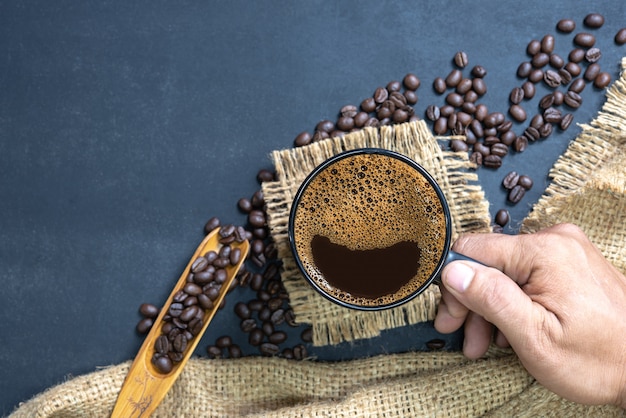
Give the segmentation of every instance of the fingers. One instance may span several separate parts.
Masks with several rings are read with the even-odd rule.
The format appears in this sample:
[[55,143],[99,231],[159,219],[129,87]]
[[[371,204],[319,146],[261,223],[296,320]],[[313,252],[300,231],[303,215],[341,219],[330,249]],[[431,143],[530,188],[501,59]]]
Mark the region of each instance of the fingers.
[[442,333],[450,333],[455,331],[462,326],[469,312],[468,309],[455,298],[450,293],[444,286],[440,286],[441,294],[441,300],[438,307],[437,314],[435,318],[434,325],[435,329]]
[[[506,339],[513,345],[517,342],[522,342],[524,338],[524,331],[532,327],[535,316],[533,312],[533,304],[531,300],[514,281],[496,269],[465,261],[455,261],[446,266],[442,273],[442,281],[447,291],[450,295],[446,297],[446,313],[439,324],[449,325],[455,321],[445,316],[447,315],[457,320],[450,312],[449,306],[455,306],[450,297],[454,299],[474,313],[482,320],[482,318],[495,326],[506,335]],[[486,326],[479,324],[472,314],[467,319],[465,339],[469,338],[468,342],[470,354],[477,353],[484,342],[487,333]],[[486,341],[490,341],[492,329],[489,329],[489,336]]]

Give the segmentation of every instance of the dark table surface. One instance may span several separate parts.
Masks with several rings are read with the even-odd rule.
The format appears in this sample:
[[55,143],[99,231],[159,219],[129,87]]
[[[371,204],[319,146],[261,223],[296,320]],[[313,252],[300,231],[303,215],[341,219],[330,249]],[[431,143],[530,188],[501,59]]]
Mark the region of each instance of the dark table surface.
[[[604,27],[593,31],[603,52],[602,68],[616,78],[625,49],[612,42],[617,29],[626,26],[626,4],[622,1],[570,2],[506,2],[496,1],[382,2],[369,0],[337,2],[218,1],[200,2],[140,2],[0,1],[0,305],[0,415],[9,414],[18,403],[65,379],[133,358],[143,339],[135,332],[140,302],[162,303],[204,234],[204,223],[214,215],[229,223],[245,223],[235,204],[240,197],[249,197],[259,188],[255,173],[271,166],[270,151],[292,147],[294,136],[325,118],[334,119],[342,105],[359,103],[377,88],[412,71],[422,79],[416,113],[423,117],[426,105],[444,103],[432,90],[432,80],[451,71],[454,52],[467,51],[471,65],[480,64],[487,68],[488,94],[480,100],[494,110],[507,112],[509,91],[522,83],[515,75],[518,64],[527,59],[526,44],[547,34],[556,35],[556,52],[565,58],[573,46],[572,35],[557,34],[555,26],[560,18],[573,18],[582,32],[584,15],[596,11],[607,17]],[[547,170],[581,129],[574,125],[530,146],[526,152],[508,154],[500,170],[477,170],[494,214],[500,207],[509,209],[513,223],[504,232],[513,233],[548,184]],[[444,337],[448,349],[458,349],[462,335],[440,336],[429,323],[385,332],[380,338],[327,348],[308,347],[311,355],[322,360],[346,359],[381,353],[425,349],[425,341]],[[259,355],[246,341],[232,308],[236,299],[250,299],[250,289],[237,289],[227,298],[231,308],[221,311],[198,347],[198,355],[221,334],[232,334],[247,355]],[[510,205],[499,182],[511,170],[531,175],[536,184],[518,205]],[[575,112],[575,123],[589,123],[606,99],[602,91],[586,86],[583,106]],[[535,100],[523,104],[534,115],[538,99],[549,91],[540,83]],[[514,129],[520,134],[525,125],[515,124]]]

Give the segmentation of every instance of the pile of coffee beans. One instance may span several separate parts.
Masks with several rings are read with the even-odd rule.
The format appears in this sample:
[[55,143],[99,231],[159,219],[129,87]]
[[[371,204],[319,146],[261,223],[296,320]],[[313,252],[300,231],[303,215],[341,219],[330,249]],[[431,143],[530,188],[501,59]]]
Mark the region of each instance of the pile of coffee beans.
[[[453,69],[447,75],[434,78],[432,85],[435,92],[444,98],[444,103],[426,105],[422,111],[415,110],[421,81],[414,73],[406,74],[401,81],[395,80],[375,89],[372,95],[359,103],[343,106],[335,117],[321,120],[312,131],[300,132],[293,141],[293,147],[304,146],[327,138],[339,136],[365,128],[419,120],[422,113],[437,135],[464,135],[466,140],[451,139],[449,146],[454,151],[467,153],[476,166],[497,169],[502,166],[502,160],[511,152],[521,153],[531,144],[548,138],[555,129],[566,131],[575,119],[573,114],[582,104],[581,92],[589,85],[599,90],[611,84],[611,75],[600,68],[602,53],[592,32],[604,26],[604,17],[592,12],[581,21],[585,30],[576,32],[577,24],[573,19],[563,19],[557,22],[556,31],[561,34],[572,34],[573,49],[565,56],[556,53],[556,38],[552,33],[530,41],[526,48],[527,59],[520,63],[516,71],[521,84],[511,89],[506,106],[499,110],[491,110],[480,101],[487,93],[487,69],[479,64],[471,65],[467,52],[459,51],[452,56]],[[263,193],[260,188],[249,198],[240,198],[236,207],[248,217],[245,227],[224,226],[230,232],[251,241],[251,250],[233,285],[249,289],[255,294],[246,302],[238,302],[234,307],[234,313],[240,320],[240,331],[247,335],[248,343],[257,349],[261,355],[300,359],[307,358],[306,346],[312,339],[311,327],[297,325],[279,274],[281,263],[267,225],[267,216]],[[164,371],[179,358],[183,347],[182,338],[175,335],[170,340],[168,331],[159,344],[155,365]],[[512,171],[505,176],[502,183],[511,204],[517,204],[532,186],[532,178]],[[220,337],[206,349],[209,357],[240,357],[244,355],[233,334]],[[137,332],[147,333],[158,314],[158,308],[145,302],[139,309],[143,318],[137,325]],[[511,221],[507,209],[499,209],[494,218],[494,231],[499,232]],[[530,105],[540,83],[551,91],[539,99],[535,109]],[[285,326],[301,330],[298,342],[290,346]],[[257,173],[259,184],[274,180],[274,173],[264,169]],[[193,338],[191,321],[198,318],[194,315],[183,330],[173,333]],[[205,233],[221,226],[218,217],[212,217],[205,225]],[[626,44],[626,27],[613,36],[616,45]],[[427,344],[428,350],[442,349],[446,342],[434,340]],[[185,300],[198,299],[200,295],[187,294],[181,303],[186,309]],[[224,244],[233,238],[228,234]]]
[[[240,247],[230,245],[235,242],[240,243],[244,241],[247,235],[243,228],[232,225],[227,225],[219,229],[219,241],[223,244],[218,252],[212,250],[194,260],[191,265],[189,274],[182,289],[175,293],[162,320],[161,333],[154,343],[154,352],[151,361],[158,371],[165,374],[170,372],[183,358],[190,342],[199,335],[204,326],[206,313],[224,306],[215,307],[215,303],[222,292],[222,288],[228,278],[228,269],[238,264],[241,260],[242,255]],[[150,316],[147,318],[153,318],[157,312],[152,305],[144,304],[139,309]],[[233,280],[231,287],[225,291],[231,291],[236,284]]]

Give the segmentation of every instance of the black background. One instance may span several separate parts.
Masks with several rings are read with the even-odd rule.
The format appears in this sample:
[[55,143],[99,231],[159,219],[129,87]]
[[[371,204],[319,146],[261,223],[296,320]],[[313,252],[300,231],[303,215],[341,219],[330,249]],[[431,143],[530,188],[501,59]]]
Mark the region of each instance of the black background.
[[[494,110],[507,112],[509,90],[522,84],[515,74],[528,42],[550,33],[556,35],[556,52],[565,58],[572,48],[572,35],[557,34],[554,26],[560,18],[573,18],[583,32],[582,18],[591,11],[605,15],[606,25],[594,33],[603,52],[602,67],[616,79],[624,49],[612,42],[617,29],[626,26],[626,5],[623,1],[569,2],[517,2],[485,1],[387,2],[369,1],[266,1],[150,2],[0,1],[0,414],[9,414],[18,403],[65,379],[133,358],[143,339],[134,332],[140,302],[162,304],[202,237],[204,224],[212,216],[241,225],[245,219],[235,206],[239,197],[250,197],[259,187],[255,177],[260,168],[271,168],[270,151],[291,147],[295,136],[325,118],[334,119],[342,105],[359,103],[377,88],[412,71],[422,79],[416,113],[422,116],[427,105],[444,103],[432,90],[432,80],[451,71],[454,52],[465,50],[471,63],[486,66],[488,93],[481,101]],[[493,213],[504,206],[510,210],[513,222],[506,232],[513,233],[548,184],[547,171],[581,128],[573,126],[531,146],[525,153],[508,155],[500,170],[478,170]],[[309,354],[322,360],[342,359],[387,352],[425,349],[425,341],[438,336],[428,323],[384,333],[380,338],[329,348],[309,348]],[[250,289],[238,289],[228,297],[229,306],[218,314],[198,348],[198,355],[220,335],[229,334],[241,340],[245,355],[258,355],[256,350],[246,346],[232,308],[236,299],[251,299]],[[500,181],[512,169],[535,179],[534,187],[517,206],[508,205]],[[589,123],[606,99],[602,91],[586,86],[583,107],[575,112],[575,123]],[[538,99],[549,90],[541,86],[534,101],[523,103],[529,114],[535,114]],[[447,349],[457,349],[460,343],[459,333],[447,338]]]

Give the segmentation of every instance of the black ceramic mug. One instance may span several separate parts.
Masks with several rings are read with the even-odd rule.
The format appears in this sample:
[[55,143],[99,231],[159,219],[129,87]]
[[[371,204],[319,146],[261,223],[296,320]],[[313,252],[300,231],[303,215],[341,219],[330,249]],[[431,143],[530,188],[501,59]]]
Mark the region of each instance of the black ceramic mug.
[[374,148],[362,148],[341,153],[330,158],[313,170],[299,188],[291,208],[288,230],[290,244],[296,263],[306,279],[321,295],[342,306],[362,310],[380,310],[398,306],[418,296],[433,282],[439,280],[441,268],[450,261],[468,258],[450,250],[451,240],[451,217],[449,207],[440,186],[424,168],[406,156],[389,150]]

